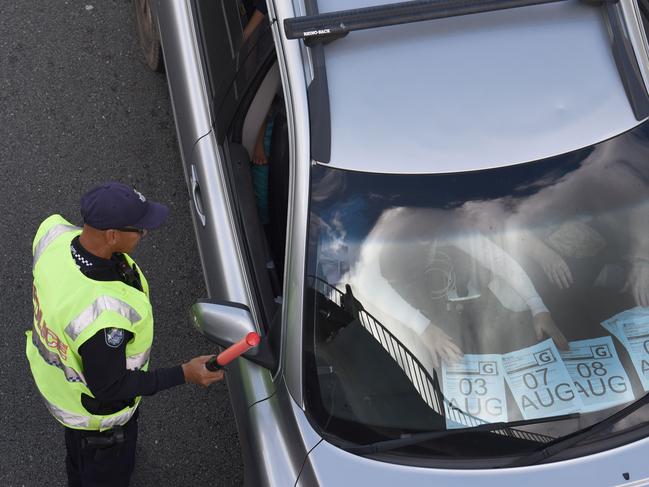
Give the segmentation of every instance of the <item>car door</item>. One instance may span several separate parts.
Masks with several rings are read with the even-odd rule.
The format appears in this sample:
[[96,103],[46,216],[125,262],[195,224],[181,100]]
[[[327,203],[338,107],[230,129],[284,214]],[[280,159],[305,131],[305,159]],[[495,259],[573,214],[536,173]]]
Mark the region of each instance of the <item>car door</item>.
[[[263,23],[243,42],[243,27],[246,21],[239,4],[228,0],[209,2],[159,2],[157,13],[186,179],[189,189],[191,211],[208,294],[211,300],[235,302],[249,306],[261,333],[265,334],[277,311],[277,286],[273,286],[268,267],[268,252],[251,197],[249,167],[249,155],[242,145],[241,135],[248,111],[273,62],[274,48],[268,22]],[[248,385],[244,393],[248,401],[253,402],[273,390],[267,384],[269,371],[246,363],[245,381],[251,380],[260,387]],[[231,381],[231,392],[235,381]]]
[[[244,41],[244,28],[254,10],[250,5],[247,10],[244,3],[224,0],[219,2],[195,2],[197,38],[201,48],[213,128],[207,140],[199,142],[189,167],[193,206],[202,254],[207,265],[210,249],[221,244],[220,233],[226,222],[220,220],[214,228],[208,228],[207,211],[218,211],[210,203],[218,198],[213,189],[228,196],[229,225],[234,228],[236,244],[241,266],[246,274],[248,299],[240,302],[259,304],[261,315],[256,317],[264,328],[272,321],[274,310],[273,298],[278,294],[272,290],[268,253],[252,196],[249,151],[242,146],[242,132],[248,110],[273,60],[274,49],[271,32],[267,21],[262,22]],[[210,296],[217,296],[219,287],[228,289],[227,275],[210,268],[205,269]],[[224,297],[231,298],[227,292]]]
[[[233,228],[231,203],[223,169],[225,131],[231,122],[247,86],[254,78],[258,50],[249,46],[256,46],[260,36],[252,36],[249,43],[242,43],[242,19],[238,2],[227,1],[203,2],[185,1],[176,2],[157,2],[155,6],[166,64],[167,74],[186,180],[190,194],[190,202],[209,298],[249,303],[250,293],[241,270],[242,255]],[[265,49],[267,53],[272,52],[272,39]]]

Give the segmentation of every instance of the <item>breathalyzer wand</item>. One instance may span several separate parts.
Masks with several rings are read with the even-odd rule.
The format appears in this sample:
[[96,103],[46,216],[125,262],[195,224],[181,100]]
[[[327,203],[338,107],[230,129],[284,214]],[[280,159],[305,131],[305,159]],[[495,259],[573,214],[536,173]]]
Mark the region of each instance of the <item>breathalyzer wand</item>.
[[205,367],[211,371],[217,371],[253,347],[257,346],[260,342],[260,336],[254,332],[250,332],[242,339],[226,349],[217,356],[213,357],[206,362]]

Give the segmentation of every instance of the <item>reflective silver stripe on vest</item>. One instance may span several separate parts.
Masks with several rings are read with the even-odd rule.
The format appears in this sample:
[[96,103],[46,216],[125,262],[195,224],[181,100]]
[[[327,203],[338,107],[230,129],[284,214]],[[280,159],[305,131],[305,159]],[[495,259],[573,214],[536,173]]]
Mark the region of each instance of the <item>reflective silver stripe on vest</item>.
[[64,233],[71,231],[81,230],[80,228],[72,225],[62,224],[57,224],[45,233],[36,245],[34,250],[33,263],[34,268],[38,260],[48,246],[58,237]]
[[104,311],[113,311],[121,315],[133,323],[142,320],[137,311],[127,303],[114,297],[105,295],[99,297],[66,326],[65,333],[75,341],[83,330],[93,323]]
[[47,407],[52,415],[60,421],[66,425],[73,427],[88,428],[90,427],[91,418],[87,416],[84,416],[69,412],[56,406],[50,402],[43,398]]
[[47,364],[54,366],[60,369],[64,372],[65,377],[68,382],[79,382],[86,385],[85,378],[82,373],[77,372],[72,368],[62,363],[59,356],[54,352],[49,350],[41,340],[36,336],[38,332],[35,327],[32,333],[32,342],[36,349]]
[[142,353],[135,355],[126,357],[126,368],[129,370],[139,370],[143,368],[149,360],[151,349],[151,348]]
[[[76,414],[62,409],[50,402],[42,396],[45,403],[51,414],[65,425],[73,427],[86,428],[91,428],[92,417]],[[114,416],[100,420],[99,425],[99,429],[103,431],[117,425],[121,426],[125,424],[131,419],[137,408],[137,406]]]
[[103,430],[110,428],[117,425],[123,425],[127,423],[131,418],[136,411],[137,407],[129,409],[118,415],[103,419],[100,422],[100,429]]

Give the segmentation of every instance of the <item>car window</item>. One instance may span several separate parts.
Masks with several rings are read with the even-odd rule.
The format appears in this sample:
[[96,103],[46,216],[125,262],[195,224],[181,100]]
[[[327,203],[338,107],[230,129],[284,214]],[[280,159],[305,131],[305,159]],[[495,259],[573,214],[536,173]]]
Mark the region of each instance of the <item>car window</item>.
[[[312,171],[304,333],[307,407],[324,434],[361,444],[421,432],[467,428],[464,434],[403,449],[430,457],[498,457],[539,448],[539,444],[573,433],[606,416],[649,391],[649,225],[649,123],[645,123],[625,133],[596,145],[535,162],[472,172],[422,175],[393,175],[348,171],[317,164]],[[472,436],[471,429],[489,423],[515,424],[515,435],[477,431]],[[628,430],[649,419],[646,411],[619,429]]]
[[242,29],[238,2],[232,1],[197,1],[196,5],[200,26],[200,32],[203,44],[211,89],[214,96],[221,97],[227,89],[233,76],[236,72],[235,58],[240,46]]
[[196,1],[198,15],[199,27],[212,97],[213,113],[220,114],[214,121],[217,131],[217,138],[222,141],[230,123],[249,89],[274,51],[272,36],[266,14],[261,2],[243,2],[227,0],[217,1]]
[[[289,151],[288,131],[277,65],[271,65],[242,96],[232,121],[228,126],[227,137],[223,144],[225,157],[224,167],[228,176],[229,188],[242,253],[250,280],[250,290],[253,296],[258,319],[263,331],[268,334],[272,349],[278,354],[281,331],[282,280],[287,218]],[[265,69],[265,64],[258,69]]]

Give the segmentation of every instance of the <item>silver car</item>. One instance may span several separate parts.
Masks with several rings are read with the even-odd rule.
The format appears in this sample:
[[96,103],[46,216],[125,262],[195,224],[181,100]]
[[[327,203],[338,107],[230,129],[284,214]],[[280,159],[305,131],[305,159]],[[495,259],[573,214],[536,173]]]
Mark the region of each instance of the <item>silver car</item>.
[[136,0],[138,27],[149,67],[166,69],[195,230],[209,297],[194,304],[190,315],[197,330],[224,347],[255,330],[263,336],[261,345],[227,367],[230,395],[237,422],[247,485],[463,486],[478,483],[495,486],[602,485],[649,485],[649,196],[649,61],[646,32],[649,4],[643,0],[596,1],[524,0],[422,0],[395,4],[381,0],[267,0],[267,4],[230,0]]

